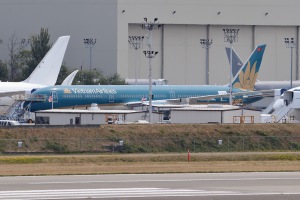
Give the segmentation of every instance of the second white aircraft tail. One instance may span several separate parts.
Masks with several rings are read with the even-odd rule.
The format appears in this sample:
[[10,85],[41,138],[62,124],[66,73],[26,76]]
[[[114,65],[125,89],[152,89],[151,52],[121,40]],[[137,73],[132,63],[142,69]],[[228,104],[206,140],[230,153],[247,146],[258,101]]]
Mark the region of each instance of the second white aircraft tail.
[[38,65],[35,69],[26,80],[22,81],[23,82],[28,83],[45,85],[50,86],[54,86],[57,80],[65,53],[70,37],[71,36],[62,36],[57,39],[57,40]]
[[73,72],[65,78],[61,85],[72,85],[72,83],[76,75],[79,70],[76,70]]

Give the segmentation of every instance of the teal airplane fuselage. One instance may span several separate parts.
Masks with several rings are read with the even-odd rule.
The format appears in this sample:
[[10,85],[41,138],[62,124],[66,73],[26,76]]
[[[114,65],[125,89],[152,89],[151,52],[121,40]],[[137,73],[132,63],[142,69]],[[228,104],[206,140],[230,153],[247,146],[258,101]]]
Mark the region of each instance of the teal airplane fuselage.
[[[34,92],[32,96],[35,100],[35,96],[42,97],[43,101],[35,101],[29,98],[26,103],[31,102],[31,111],[44,110],[54,108],[64,108],[88,106],[95,102],[100,105],[113,105],[117,104],[130,105],[136,105],[149,100],[149,85],[73,85],[71,86],[56,86],[43,88]],[[168,104],[168,101],[194,97],[208,97],[200,102],[211,103],[228,103],[229,99],[228,95],[229,91],[229,86],[203,85],[157,85],[152,87],[152,95],[153,105],[157,103],[161,104],[163,103]],[[247,61],[235,76],[231,83],[232,87],[232,93],[249,91],[253,91],[255,82],[259,71],[263,55],[266,45],[258,45],[254,50]],[[242,97],[244,96],[234,96],[233,100],[235,99],[244,104],[251,103],[262,99],[262,96],[253,96]]]
[[[149,86],[145,85],[73,85],[71,86],[58,86],[42,88],[33,93],[32,98],[43,97],[44,101],[33,101],[31,105],[31,111],[44,110],[54,108],[67,108],[81,106],[89,106],[93,103],[97,103],[99,105],[108,105],[136,103],[149,100]],[[201,86],[193,85],[159,85],[155,86],[152,86],[152,96],[153,106],[157,100],[168,100],[181,99],[193,97],[198,97],[210,95],[217,95],[225,92],[229,93],[229,87],[227,86],[199,85]],[[203,100],[203,102],[210,103],[228,103],[229,99],[228,97],[216,98],[208,100]],[[243,96],[234,97],[236,100],[237,98],[242,99],[244,104],[252,103],[261,99],[261,97],[249,98],[243,98]],[[244,90],[233,88],[232,92],[244,92]],[[34,99],[30,99],[26,100],[29,102]]]

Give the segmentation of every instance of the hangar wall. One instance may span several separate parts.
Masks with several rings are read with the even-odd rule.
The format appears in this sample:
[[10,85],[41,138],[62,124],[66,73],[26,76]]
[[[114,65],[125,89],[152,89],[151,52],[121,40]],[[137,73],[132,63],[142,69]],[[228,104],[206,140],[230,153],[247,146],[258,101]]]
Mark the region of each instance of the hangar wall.
[[[92,68],[96,68],[107,74],[119,73],[123,78],[134,78],[135,58],[135,53],[128,43],[128,35],[147,35],[147,31],[141,29],[140,25],[145,17],[152,21],[156,16],[162,25],[160,29],[153,31],[153,50],[160,52],[153,60],[153,78],[163,78],[168,79],[170,84],[205,84],[205,68],[206,58],[205,50],[201,46],[199,40],[208,37],[214,41],[209,50],[209,84],[227,84],[229,77],[229,65],[224,48],[230,46],[224,40],[223,28],[240,28],[239,39],[233,46],[243,60],[247,59],[254,47],[259,44],[266,43],[267,47],[262,64],[259,80],[289,80],[290,74],[290,49],[285,48],[284,37],[295,37],[298,45],[293,52],[293,79],[299,79],[299,36],[300,16],[299,12],[300,0],[249,0],[243,1],[235,0],[110,0],[1,0],[0,4],[0,22],[1,26],[0,35],[0,59],[8,62],[8,45],[10,37],[14,34],[20,39],[26,39],[32,34],[38,34],[41,27],[48,28],[53,43],[60,35],[72,35],[64,59],[64,63],[71,68],[77,68],[90,69],[90,52],[83,42],[83,38],[93,38],[98,40],[92,51]],[[148,61],[140,50],[138,57],[138,68],[140,78],[148,78]],[[148,50],[145,44],[143,50]]]
[[[241,58],[245,61],[250,55],[255,46],[261,44],[267,44],[267,46],[258,79],[261,80],[290,80],[290,73],[291,53],[290,49],[286,48],[284,41],[284,37],[294,37],[299,45],[299,29],[300,19],[297,15],[297,10],[300,6],[300,2],[294,0],[286,1],[276,1],[266,0],[242,1],[230,0],[224,1],[218,0],[214,1],[196,0],[180,1],[181,0],[170,1],[148,1],[124,0],[118,2],[119,10],[124,9],[126,13],[118,13],[119,17],[118,24],[125,22],[129,23],[128,36],[135,34],[145,35],[145,32],[139,26],[143,21],[144,16],[151,20],[157,17],[162,26],[159,30],[153,30],[153,48],[160,53],[153,59],[152,70],[152,78],[164,78],[169,80],[169,84],[205,84],[205,51],[200,44],[200,39],[204,39],[209,38],[214,40],[209,51],[209,84],[225,84],[229,82],[229,70],[230,66],[225,53],[225,47],[229,47],[229,43],[224,42],[224,34],[222,29],[227,28],[239,28],[238,42],[233,43],[234,49],[239,53]],[[129,49],[126,58],[122,54],[118,54],[118,62],[128,63],[128,68],[123,68],[118,71],[123,77],[134,78],[133,69],[135,67],[132,49]],[[148,61],[141,52],[138,58],[140,61],[139,66],[140,74],[140,78],[148,78]],[[298,47],[293,49],[293,80],[299,79],[299,54]],[[118,45],[130,48],[128,43],[121,41],[125,40],[125,36],[119,33],[120,39]],[[145,44],[143,50],[148,50]]]
[[[152,61],[152,78],[163,78],[169,80],[169,84],[205,84],[205,79],[206,71],[205,67],[206,59],[206,52],[200,43],[200,38],[206,38],[207,30],[209,28],[209,38],[214,41],[209,49],[209,84],[225,84],[229,82],[229,74],[230,66],[225,51],[225,47],[229,47],[229,43],[224,42],[224,36],[223,29],[229,26],[219,25],[182,25],[164,24],[161,29],[153,31],[153,50],[160,52]],[[250,26],[242,25],[233,27],[240,29],[238,37],[238,42],[233,43],[233,47],[239,54],[242,60],[246,61],[251,54],[256,45],[263,44],[267,44],[258,78],[260,80],[290,80],[291,53],[290,49],[286,48],[284,41],[284,37],[291,37],[298,38],[297,34],[298,28],[289,26]],[[148,49],[146,40],[144,40],[144,44],[142,49],[136,51],[128,46],[128,69],[127,76],[134,79],[135,60],[137,55],[137,60],[138,78],[148,78],[148,60],[141,51]],[[298,60],[299,56],[293,48],[293,80],[299,79]],[[129,25],[129,36],[136,35],[146,35],[147,33],[141,29],[139,25]],[[127,72],[119,71],[125,74]]]

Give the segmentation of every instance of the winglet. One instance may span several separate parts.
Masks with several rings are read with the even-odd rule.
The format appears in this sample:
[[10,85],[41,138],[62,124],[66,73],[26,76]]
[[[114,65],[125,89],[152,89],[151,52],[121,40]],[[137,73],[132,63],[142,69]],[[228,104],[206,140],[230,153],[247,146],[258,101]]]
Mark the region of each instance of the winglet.
[[262,59],[266,45],[258,45],[252,53],[250,57],[233,79],[232,86],[235,88],[237,88],[245,90],[254,90],[254,87],[258,74],[262,60]]
[[35,69],[26,80],[22,81],[23,82],[35,84],[40,84],[50,86],[54,86],[57,80],[58,74],[59,74],[62,63],[64,56],[70,37],[71,36],[62,36],[57,39],[57,40],[38,65]]
[[72,83],[76,75],[79,70],[76,70],[73,72],[65,78],[61,85],[72,85]]

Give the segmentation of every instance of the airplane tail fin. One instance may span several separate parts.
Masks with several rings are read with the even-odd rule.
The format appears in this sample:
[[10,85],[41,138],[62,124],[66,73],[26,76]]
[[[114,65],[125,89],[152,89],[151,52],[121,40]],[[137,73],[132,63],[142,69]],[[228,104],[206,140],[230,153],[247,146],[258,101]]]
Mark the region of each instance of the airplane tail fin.
[[248,60],[247,61],[239,71],[234,78],[232,84],[233,87],[245,90],[254,90],[254,86],[257,79],[258,74],[262,60],[264,52],[266,45],[258,45],[252,53]]
[[76,70],[73,72],[65,78],[61,85],[72,85],[72,83],[76,75],[79,70]]
[[[241,68],[243,66],[243,62],[241,60],[239,56],[233,48],[232,49],[232,73],[233,77],[235,77],[237,73]],[[230,48],[226,47],[225,48],[229,62],[230,64]]]
[[57,40],[38,65],[35,69],[26,80],[22,81],[23,82],[35,84],[39,84],[51,86],[54,86],[57,80],[58,74],[59,74],[62,63],[64,56],[70,37],[71,36],[62,36],[57,39]]

